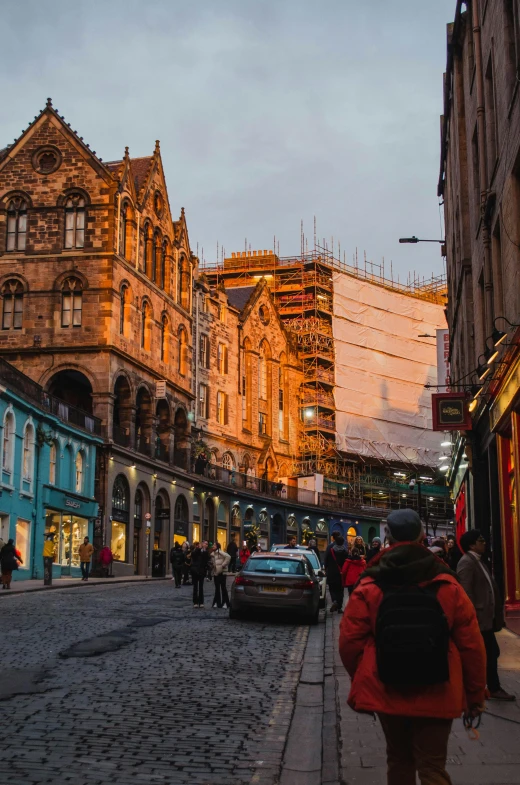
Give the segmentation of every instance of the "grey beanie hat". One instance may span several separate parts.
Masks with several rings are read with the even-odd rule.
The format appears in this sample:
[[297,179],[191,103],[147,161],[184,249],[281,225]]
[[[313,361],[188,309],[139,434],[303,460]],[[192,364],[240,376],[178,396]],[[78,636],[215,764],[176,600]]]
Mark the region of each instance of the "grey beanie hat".
[[393,511],[388,515],[386,522],[389,533],[394,540],[399,542],[408,541],[414,541],[418,539],[422,530],[422,524],[418,514],[412,509],[407,508]]

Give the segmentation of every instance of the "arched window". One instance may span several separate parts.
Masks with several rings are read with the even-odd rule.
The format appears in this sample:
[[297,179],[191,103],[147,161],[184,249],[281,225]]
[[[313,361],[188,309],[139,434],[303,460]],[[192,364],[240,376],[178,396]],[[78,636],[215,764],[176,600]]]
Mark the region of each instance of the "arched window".
[[160,271],[159,286],[164,290],[166,287],[166,271],[167,263],[166,259],[167,249],[167,241],[165,240],[162,245],[161,254],[161,264]]
[[142,305],[141,314],[141,347],[147,351],[150,351],[151,343],[151,305],[145,300]]
[[82,283],[76,278],[67,278],[64,282],[62,288],[61,325],[63,328],[74,327],[80,327],[82,322]]
[[128,285],[122,285],[120,293],[120,309],[119,330],[121,335],[124,335],[125,331],[125,309],[128,289]]
[[[116,517],[120,520],[128,520],[129,504],[129,491],[128,484],[124,476],[118,475],[114,482],[112,494],[112,508],[116,513]],[[126,512],[126,519],[124,515]]]
[[259,398],[264,401],[268,400],[268,375],[267,354],[266,341],[261,341],[258,365]]
[[76,455],[75,464],[75,489],[76,493],[82,493],[83,489],[83,454],[79,450]]
[[160,241],[160,235],[158,230],[156,230],[153,237],[152,249],[151,272],[151,279],[154,283],[158,283],[160,279],[161,252]]
[[22,470],[22,476],[24,481],[31,483],[33,478],[34,458],[34,427],[29,421],[25,426],[24,430],[23,447]]
[[288,387],[288,378],[286,361],[286,356],[283,352],[280,357],[278,384],[278,413],[279,437],[284,440],[288,440],[289,436],[289,424],[288,401],[289,396]]
[[14,454],[15,432],[15,419],[13,411],[7,411],[4,417],[3,428],[2,461],[3,471],[11,475],[13,470]]
[[49,457],[49,484],[55,485],[57,477],[57,445],[55,441],[53,441],[50,446]]
[[119,254],[125,258],[129,258],[128,249],[130,208],[129,205],[126,201],[121,208],[120,221],[120,231]]
[[18,329],[22,329],[23,311],[23,286],[18,280],[9,280],[4,283],[2,290],[3,309],[2,318],[2,330]]
[[169,323],[167,315],[163,314],[161,322],[161,360],[165,363],[169,361]]
[[222,465],[224,469],[230,470],[234,469],[234,461],[233,457],[230,453],[226,452],[228,453],[224,453],[222,460]]
[[26,246],[27,224],[27,202],[21,197],[15,197],[8,202],[7,213],[7,242],[6,247],[7,251],[25,250]]
[[253,390],[252,369],[252,357],[250,340],[246,338],[244,342],[244,374],[242,380],[242,411],[243,427],[249,430],[252,428],[252,394]]
[[178,336],[179,342],[179,367],[178,365],[179,374],[183,376],[187,376],[188,370],[188,349],[187,336],[185,328],[182,325],[179,330]]
[[189,264],[185,257],[183,257],[179,260],[178,267],[178,295],[177,299],[182,308],[189,311],[190,300],[189,296],[190,282]]
[[67,197],[65,204],[65,231],[64,246],[66,249],[75,248],[83,248],[85,236],[85,199],[79,194],[72,194]]
[[179,495],[176,500],[175,504],[174,513],[174,518],[175,522],[188,522],[189,518],[189,513],[188,504],[186,499],[183,495]]
[[147,221],[144,226],[144,230],[143,257],[143,264],[142,268],[144,273],[150,277],[151,267],[152,243],[152,230],[151,225],[149,221]]

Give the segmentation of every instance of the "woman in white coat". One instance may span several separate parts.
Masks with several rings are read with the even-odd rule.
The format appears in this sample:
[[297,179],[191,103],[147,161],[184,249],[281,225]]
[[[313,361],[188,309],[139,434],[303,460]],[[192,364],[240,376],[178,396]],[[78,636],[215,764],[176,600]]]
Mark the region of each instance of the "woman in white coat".
[[229,598],[226,585],[226,581],[228,570],[228,566],[231,559],[230,555],[221,550],[221,545],[217,542],[213,547],[210,559],[211,571],[214,578],[215,590],[212,607],[215,608],[229,607]]

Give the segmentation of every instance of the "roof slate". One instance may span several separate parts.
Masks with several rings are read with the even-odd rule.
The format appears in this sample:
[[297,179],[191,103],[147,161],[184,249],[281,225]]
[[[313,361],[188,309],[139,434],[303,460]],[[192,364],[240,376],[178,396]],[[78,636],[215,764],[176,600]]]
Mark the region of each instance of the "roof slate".
[[257,286],[226,288],[226,294],[230,304],[241,312],[243,310],[252,294],[255,290]]

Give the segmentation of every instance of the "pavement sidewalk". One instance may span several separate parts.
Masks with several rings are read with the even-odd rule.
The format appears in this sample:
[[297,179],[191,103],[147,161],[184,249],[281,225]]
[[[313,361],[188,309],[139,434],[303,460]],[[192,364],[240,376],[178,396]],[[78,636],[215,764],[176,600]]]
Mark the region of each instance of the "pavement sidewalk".
[[[455,721],[449,743],[448,771],[455,785],[517,785],[520,781],[520,749],[518,743],[520,736],[520,637],[505,629],[497,636],[501,650],[500,665],[500,678],[505,689],[517,695],[518,699],[515,703],[488,702],[486,712],[483,716],[478,740],[470,740],[460,720]],[[351,710],[346,703],[350,684],[350,680],[341,662],[338,649],[340,616],[334,614],[330,628],[334,658],[334,668],[338,713],[338,744],[340,776],[335,780],[348,785],[386,785],[386,761],[384,736],[378,721],[369,715],[358,714]],[[329,780],[323,779],[321,785],[329,784]]]
[[0,599],[15,595],[32,592],[41,591],[49,591],[74,588],[83,589],[88,589],[89,587],[102,585],[107,586],[124,583],[151,582],[171,580],[170,576],[163,578],[152,578],[139,575],[127,576],[104,578],[89,577],[88,582],[83,582],[81,578],[60,578],[54,580],[52,586],[45,586],[43,580],[34,579],[21,581],[13,581],[10,590],[0,590]]

